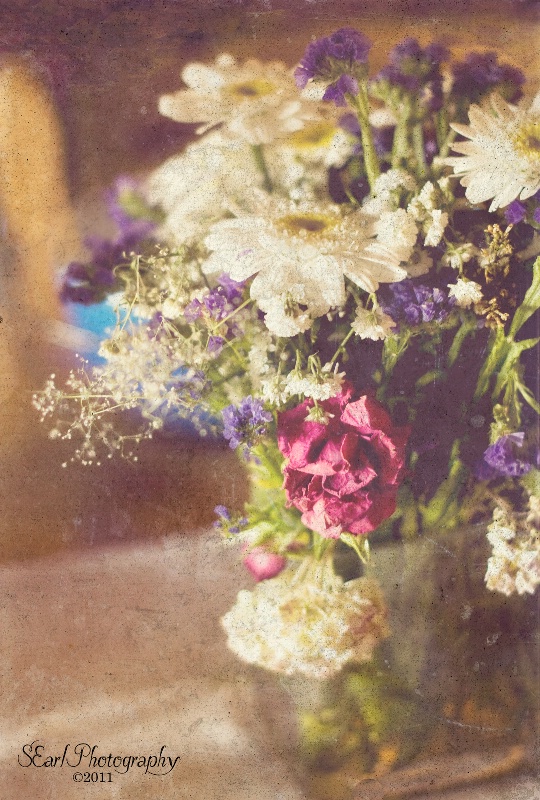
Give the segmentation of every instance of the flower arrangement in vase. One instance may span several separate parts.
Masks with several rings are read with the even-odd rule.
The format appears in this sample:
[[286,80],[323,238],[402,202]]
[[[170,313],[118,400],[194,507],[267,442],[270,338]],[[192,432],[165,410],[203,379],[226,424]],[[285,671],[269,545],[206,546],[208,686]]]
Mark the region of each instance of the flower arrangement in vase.
[[[375,731],[385,702],[398,719],[411,704],[392,677],[381,683],[381,643],[389,637],[393,623],[369,556],[373,547],[428,535],[447,537],[476,522],[488,521],[484,597],[533,594],[540,583],[540,450],[538,433],[537,360],[540,268],[540,97],[523,100],[524,74],[492,53],[472,53],[456,63],[444,46],[407,39],[390,52],[388,64],[375,76],[368,75],[369,40],[359,31],[347,27],[310,44],[294,72],[278,62],[238,61],[224,53],[211,64],[190,63],[181,74],[186,87],[160,99],[160,112],[180,123],[198,123],[197,139],[154,171],[142,185],[122,178],[107,198],[119,231],[116,241],[91,240],[92,260],[68,266],[62,298],[88,304],[108,297],[117,309],[117,325],[100,345],[101,365],[72,371],[66,389],[51,380],[34,401],[43,418],[53,419],[51,437],[78,440],[73,459],[88,465],[118,452],[133,456],[133,445],[181,417],[189,418],[203,436],[222,434],[245,463],[251,479],[251,500],[243,511],[217,506],[216,528],[226,544],[235,546],[256,582],[222,619],[230,648],[243,660],[283,675],[326,680],[341,673],[363,698],[368,741],[385,742]],[[337,565],[347,548],[363,566],[349,575]],[[139,409],[140,428],[124,427],[117,410]],[[306,733],[322,741],[328,733],[320,719]],[[366,761],[368,771],[383,762],[383,747]],[[467,541],[459,545],[460,559],[467,560]]]

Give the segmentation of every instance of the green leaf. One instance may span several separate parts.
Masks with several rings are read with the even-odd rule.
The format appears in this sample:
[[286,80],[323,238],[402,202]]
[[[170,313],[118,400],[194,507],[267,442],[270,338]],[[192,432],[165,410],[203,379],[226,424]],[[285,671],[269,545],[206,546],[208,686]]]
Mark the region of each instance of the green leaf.
[[419,388],[426,386],[433,383],[439,382],[445,379],[445,373],[438,369],[434,369],[426,373],[422,376],[416,381],[416,386]]
[[448,353],[448,367],[451,367],[454,363],[459,355],[463,344],[468,335],[477,329],[477,320],[475,315],[464,319],[455,335],[451,346]]
[[526,386],[518,382],[517,388],[520,393],[526,402],[540,415],[540,405],[534,396]]
[[340,537],[341,540],[355,551],[361,561],[366,565],[370,559],[370,549],[367,537],[355,535],[348,533],[342,533]]
[[519,331],[524,324],[540,307],[540,257],[536,259],[533,268],[533,278],[532,283],[525,295],[523,302],[516,311],[509,332],[509,336],[513,338]]
[[473,400],[477,400],[485,394],[489,386],[492,375],[496,372],[506,357],[511,343],[505,336],[503,328],[497,328],[492,336],[488,345],[488,355],[480,372]]
[[532,468],[527,474],[521,477],[521,482],[525,488],[529,491],[530,494],[536,497],[540,497],[540,470]]
[[505,358],[498,371],[497,379],[493,393],[493,399],[496,400],[510,378],[510,374],[523,352],[536,346],[540,341],[539,337],[534,339],[529,339],[516,342],[506,340],[508,345]]

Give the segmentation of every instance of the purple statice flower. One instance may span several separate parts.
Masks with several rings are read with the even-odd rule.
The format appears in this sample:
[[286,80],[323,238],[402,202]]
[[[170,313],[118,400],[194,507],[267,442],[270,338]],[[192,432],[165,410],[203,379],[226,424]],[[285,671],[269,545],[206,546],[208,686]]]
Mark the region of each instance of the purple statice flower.
[[183,313],[185,318],[187,322],[191,324],[195,322],[203,317],[204,313],[205,306],[200,300],[195,298],[185,307]]
[[137,182],[129,176],[119,176],[114,183],[105,193],[105,199],[109,216],[116,224],[121,237],[136,237],[141,240],[147,237],[156,227],[156,220],[152,218],[155,211],[149,208]]
[[[155,216],[157,212],[147,207],[143,197],[138,193],[136,181],[122,175],[105,194],[109,214],[119,229],[115,238],[109,239],[93,236],[87,237],[84,244],[92,253],[87,263],[73,262],[68,265],[60,292],[61,302],[74,302],[87,305],[100,302],[109,294],[122,288],[122,284],[114,273],[114,268],[121,263],[123,254],[139,249],[142,242],[150,239],[150,235],[157,224],[157,218],[152,219],[142,216],[146,212]],[[135,216],[129,213],[127,207],[126,194],[131,198],[131,204],[138,208],[141,216]]]
[[272,415],[264,409],[263,403],[259,399],[248,396],[241,401],[239,405],[231,404],[222,411],[224,426],[223,434],[232,450],[242,446],[245,455],[249,454],[250,449],[260,437],[267,433],[267,425],[272,419]]
[[240,304],[245,286],[245,282],[240,282],[234,281],[227,273],[222,273],[218,278],[218,284],[229,302],[233,305]]
[[524,220],[526,216],[527,212],[526,206],[516,199],[505,208],[504,213],[506,220],[509,224],[516,224]]
[[525,77],[521,70],[508,64],[499,63],[497,52],[492,51],[484,53],[470,52],[463,61],[452,64],[453,84],[452,90],[455,95],[467,99],[471,102],[477,102],[487,92],[497,88],[506,100],[513,103],[520,99],[523,95],[522,88],[525,82]]
[[405,93],[417,95],[421,105],[431,111],[438,111],[442,107],[443,99],[441,63],[449,58],[449,51],[442,45],[436,42],[430,44],[426,48],[422,48],[416,39],[409,37],[391,50],[389,57],[389,64],[382,68],[373,80],[374,84],[387,84],[391,87],[399,89]]
[[220,354],[227,341],[224,337],[212,335],[208,339],[207,348],[210,353],[216,356]]
[[231,519],[231,515],[229,511],[225,506],[221,505],[217,505],[214,509],[214,513],[220,518],[216,523],[217,526],[223,521],[229,522]]
[[323,95],[322,100],[328,102],[332,102],[338,107],[345,107],[347,104],[346,96],[349,95],[357,96],[359,89],[357,80],[349,75],[341,75],[338,80],[328,86]]
[[434,288],[421,284],[415,284],[410,278],[398,283],[390,284],[388,288],[392,295],[392,299],[388,301],[381,300],[381,306],[384,312],[394,320],[398,329],[403,325],[415,326],[423,323],[440,322],[447,318],[455,304],[455,300],[446,291],[439,288]]
[[[228,275],[222,275],[218,280],[218,286],[208,291],[201,299],[195,298],[184,308],[184,316],[187,322],[191,324],[197,321],[202,321],[211,329],[214,323],[219,323],[231,316],[241,302],[243,290],[245,284],[233,281]],[[208,341],[208,351],[217,356],[221,351],[229,338],[239,335],[240,330],[234,318],[224,323],[220,330],[220,335],[210,334]]]
[[222,275],[219,279],[218,286],[210,290],[203,296],[201,300],[197,299],[192,300],[185,308],[184,314],[188,322],[193,322],[206,316],[210,319],[217,322],[221,321],[231,314],[240,304],[244,287],[244,283],[239,283],[231,280],[228,276]]
[[534,211],[532,216],[535,223],[540,224],[540,206],[537,206],[535,210]]
[[365,35],[353,28],[343,27],[329,36],[318,39],[309,44],[301,61],[295,72],[296,85],[302,90],[310,80],[328,82],[329,84],[323,97],[327,101],[331,101],[340,107],[346,104],[345,94],[358,94],[358,81],[367,76],[367,62],[371,43]]
[[520,477],[526,474],[535,466],[539,467],[540,451],[538,447],[527,447],[525,433],[521,431],[505,435],[499,438],[494,444],[489,446],[484,453],[482,461],[475,468],[476,477],[482,480],[487,480],[498,477]]
[[92,252],[88,262],[71,262],[68,266],[65,273],[60,291],[60,298],[62,302],[73,302],[85,305],[101,302],[107,295],[121,289],[123,284],[116,276],[114,270],[123,260],[123,254],[131,251],[141,243],[139,237],[132,234],[121,236],[114,241],[92,236],[85,239],[85,246]]
[[352,113],[346,113],[341,116],[339,120],[339,126],[353,136],[360,138],[361,134],[361,130],[360,125],[358,119],[356,115]]
[[223,505],[218,505],[214,508],[214,512],[218,518],[214,523],[214,528],[220,529],[232,534],[237,534],[250,523],[246,517],[238,518],[234,518],[228,508]]

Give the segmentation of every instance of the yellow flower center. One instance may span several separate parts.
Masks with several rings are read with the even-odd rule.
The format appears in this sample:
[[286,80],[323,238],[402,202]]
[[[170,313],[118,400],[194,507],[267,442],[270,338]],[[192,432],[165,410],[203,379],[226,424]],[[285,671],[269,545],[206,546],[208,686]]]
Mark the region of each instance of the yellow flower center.
[[228,92],[235,97],[239,99],[253,99],[265,96],[274,93],[276,86],[272,83],[264,79],[253,79],[253,80],[232,84],[227,87]]
[[525,122],[517,131],[514,137],[514,143],[518,152],[526,157],[536,160],[540,160],[540,119],[537,120]]
[[301,213],[295,214],[293,213],[280,218],[277,223],[280,229],[292,235],[309,236],[315,236],[324,232],[331,228],[337,223],[337,219],[325,215],[313,213]]
[[329,147],[336,132],[335,126],[331,123],[326,121],[320,121],[305,125],[301,130],[295,132],[289,137],[289,141],[292,146],[300,150],[310,150],[323,147]]

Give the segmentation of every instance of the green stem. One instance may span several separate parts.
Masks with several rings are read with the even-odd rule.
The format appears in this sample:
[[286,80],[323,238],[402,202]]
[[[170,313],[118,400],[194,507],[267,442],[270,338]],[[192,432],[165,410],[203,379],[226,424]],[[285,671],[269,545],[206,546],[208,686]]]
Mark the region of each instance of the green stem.
[[332,358],[330,362],[330,366],[333,366],[336,361],[348,342],[354,334],[354,331],[351,327],[351,329],[338,347]]
[[523,302],[516,311],[509,331],[509,337],[514,338],[524,324],[540,306],[540,258],[537,258],[533,266],[533,279],[531,285],[525,295]]
[[406,106],[398,117],[394,135],[392,150],[391,162],[392,168],[400,168],[402,161],[406,159],[408,148],[408,137],[410,110]]
[[457,135],[457,132],[451,129],[448,134],[444,143],[440,149],[439,156],[441,158],[445,158],[449,155],[450,148],[455,139]]
[[462,346],[467,336],[477,328],[476,318],[470,319],[464,318],[461,325],[456,334],[448,353],[448,359],[447,363],[449,368],[453,365],[459,355]]
[[266,162],[262,145],[252,145],[252,150],[256,164],[263,177],[263,186],[266,191],[270,193],[273,191],[273,186]]
[[363,81],[360,85],[358,95],[347,95],[348,102],[353,107],[356,112],[361,131],[361,138],[363,150],[365,170],[371,190],[373,190],[375,183],[380,174],[380,169],[379,160],[376,151],[371,126],[369,120],[369,105],[367,87],[367,82]]
[[439,151],[441,152],[446,143],[449,131],[447,110],[443,108],[436,115],[436,138]]
[[413,145],[419,177],[424,179],[427,175],[428,169],[425,157],[423,126],[421,122],[416,122],[413,127],[412,132]]

